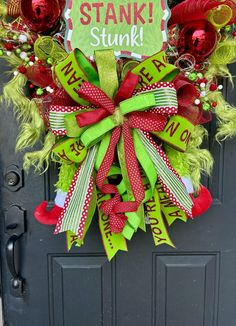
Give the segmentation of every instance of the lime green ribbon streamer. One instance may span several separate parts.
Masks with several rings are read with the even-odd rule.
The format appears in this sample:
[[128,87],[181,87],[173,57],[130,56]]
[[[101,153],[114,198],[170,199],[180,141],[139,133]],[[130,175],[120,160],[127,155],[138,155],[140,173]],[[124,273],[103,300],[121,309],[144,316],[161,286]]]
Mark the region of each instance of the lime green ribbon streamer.
[[55,70],[56,75],[59,81],[62,85],[64,89],[73,100],[78,103],[86,106],[87,102],[79,97],[78,92],[80,88],[85,81],[88,81],[94,85],[100,88],[99,78],[98,74],[96,70],[93,66],[79,49],[75,49],[65,60],[56,65]]
[[175,205],[170,199],[163,188],[163,187],[159,181],[156,186],[156,189],[158,192],[161,205],[162,212],[169,226],[171,226],[176,220],[180,220],[184,222],[187,222],[187,218],[188,220],[186,213]]
[[179,72],[179,69],[175,66],[168,63],[167,60],[166,55],[164,51],[162,51],[155,54],[142,62],[133,69],[132,72],[140,77],[140,79],[139,83],[137,87],[138,88],[161,81],[171,81],[176,77]]
[[194,126],[190,121],[183,117],[178,115],[175,115],[170,118],[163,131],[159,132],[151,132],[166,143],[170,145],[178,150],[183,152],[186,151],[187,146],[190,140],[192,134],[195,127]]
[[133,138],[136,155],[139,162],[143,169],[151,187],[150,191],[146,191],[145,201],[147,201],[153,194],[157,180],[157,173],[154,165],[145,147],[142,142],[138,133],[136,130],[133,130]]
[[67,132],[67,136],[72,138],[76,137],[80,137],[87,128],[88,127],[83,127],[81,128],[79,127],[77,122],[76,117],[79,113],[91,111],[91,109],[88,109],[84,110],[80,110],[69,114],[64,116],[65,128]]
[[56,65],[55,70],[56,75],[59,81],[62,85],[65,90],[70,96],[73,100],[82,105],[86,105],[88,103],[86,101],[79,97],[78,92],[84,81],[88,81],[92,84],[96,86],[101,88],[112,100],[118,88],[118,78],[116,68],[116,63],[114,54],[114,50],[101,50],[95,52],[96,61],[98,72],[97,71],[83,53],[83,52],[76,48],[65,60]]
[[121,135],[120,139],[117,146],[117,150],[119,163],[121,169],[121,173],[126,186],[127,198],[127,199],[131,201],[134,200],[134,199],[130,182],[126,166],[125,158],[124,141],[123,135]]
[[193,203],[186,189],[182,183],[179,179],[171,169],[170,170],[165,161],[157,151],[153,144],[147,139],[141,131],[138,131],[141,140],[152,160],[159,177],[169,190],[175,197],[177,203],[182,206],[187,213],[191,214]]
[[151,230],[153,235],[153,239],[156,246],[163,244],[166,244],[172,247],[175,247],[170,238],[167,231],[162,215],[162,210],[159,195],[157,190],[155,190],[152,198],[151,198],[145,203],[147,213],[149,218]]
[[103,91],[109,98],[113,99],[117,91],[119,84],[117,73],[116,58],[115,60],[114,51],[111,49],[107,49],[103,50],[95,51],[95,59],[98,71],[100,83],[100,87]]
[[80,138],[70,138],[64,137],[61,139],[53,146],[52,151],[55,154],[63,161],[68,163],[72,162],[76,163],[81,164],[86,157],[88,151],[87,150],[83,144],[81,143]]
[[97,156],[96,155],[95,169],[98,171],[101,164],[104,158],[108,148],[110,142],[111,134],[112,133],[108,133],[104,135],[103,139],[102,139],[98,149]]

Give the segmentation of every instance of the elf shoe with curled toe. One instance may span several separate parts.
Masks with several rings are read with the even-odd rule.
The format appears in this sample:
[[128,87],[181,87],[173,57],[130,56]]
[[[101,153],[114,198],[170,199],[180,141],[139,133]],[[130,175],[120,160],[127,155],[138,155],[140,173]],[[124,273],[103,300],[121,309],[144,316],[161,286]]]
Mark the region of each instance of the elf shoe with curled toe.
[[48,202],[47,201],[43,201],[41,204],[36,207],[34,214],[35,217],[38,222],[45,225],[56,225],[60,216],[62,212],[63,208],[59,207],[60,206],[54,205],[53,207],[50,211],[48,210],[47,209]]
[[201,186],[199,192],[197,197],[196,197],[192,194],[190,195],[192,199],[194,205],[192,209],[192,213],[193,217],[194,218],[202,214],[207,211],[210,207],[212,203],[212,198],[211,194],[207,188],[202,185]]

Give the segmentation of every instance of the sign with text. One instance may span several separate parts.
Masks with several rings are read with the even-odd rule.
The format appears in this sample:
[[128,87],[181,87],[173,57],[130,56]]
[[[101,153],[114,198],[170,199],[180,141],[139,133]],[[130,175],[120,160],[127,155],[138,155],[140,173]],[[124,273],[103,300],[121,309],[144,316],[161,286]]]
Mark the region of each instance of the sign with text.
[[167,41],[167,23],[170,16],[170,11],[167,4],[167,0],[157,0],[149,1],[139,0],[135,1],[121,0],[115,0],[112,2],[108,0],[87,2],[79,0],[67,0],[67,5],[65,11],[65,15],[67,30],[65,42],[65,47],[69,53],[76,48],[80,49],[88,56],[93,56],[95,50],[109,48],[113,48],[117,56],[133,57],[139,59],[150,56],[159,51],[163,48],[163,44]]

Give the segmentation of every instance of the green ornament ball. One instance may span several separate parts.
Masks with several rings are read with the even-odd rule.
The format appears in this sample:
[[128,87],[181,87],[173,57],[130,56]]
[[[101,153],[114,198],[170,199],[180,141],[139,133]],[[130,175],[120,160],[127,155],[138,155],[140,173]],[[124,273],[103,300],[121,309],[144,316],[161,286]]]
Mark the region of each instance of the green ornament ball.
[[231,27],[232,26],[228,25],[224,27],[224,30],[227,32],[231,32]]
[[203,106],[203,110],[208,111],[211,107],[209,103],[204,103]]
[[191,81],[195,81],[198,77],[197,73],[193,73],[195,72],[191,73],[190,73],[188,77],[189,80]]
[[38,88],[36,91],[36,93],[39,97],[40,96],[44,94],[44,90],[42,88]]
[[23,50],[28,50],[28,44],[23,44],[22,47]]

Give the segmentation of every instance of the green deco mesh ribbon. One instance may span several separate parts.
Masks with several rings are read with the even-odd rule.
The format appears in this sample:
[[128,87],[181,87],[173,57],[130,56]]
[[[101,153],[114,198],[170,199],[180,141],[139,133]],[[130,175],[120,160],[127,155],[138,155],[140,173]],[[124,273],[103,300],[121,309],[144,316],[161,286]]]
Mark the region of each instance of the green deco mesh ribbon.
[[57,63],[63,60],[65,60],[68,55],[66,51],[60,46],[58,42],[51,37],[49,36],[44,36],[40,37],[35,41],[34,48],[35,55],[40,59],[43,60],[52,59],[53,63]]

